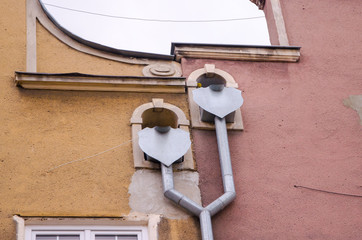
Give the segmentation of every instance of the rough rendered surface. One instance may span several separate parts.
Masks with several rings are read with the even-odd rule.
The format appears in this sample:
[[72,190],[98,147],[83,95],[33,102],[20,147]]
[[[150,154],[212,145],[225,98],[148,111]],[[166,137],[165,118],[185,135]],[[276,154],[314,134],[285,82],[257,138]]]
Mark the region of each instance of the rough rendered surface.
[[[323,1],[283,0],[281,2],[289,39],[291,45],[301,46],[301,57],[299,63],[282,63],[219,61],[194,59],[184,59],[182,63],[185,76],[207,64],[214,64],[218,68],[228,72],[234,77],[243,93],[244,103],[241,109],[244,122],[244,132],[229,132],[229,142],[237,196],[234,202],[213,218],[214,240],[285,239],[295,239],[336,240],[345,239],[356,240],[362,237],[362,209],[361,198],[294,187],[295,185],[339,193],[362,196],[361,180],[362,138],[361,114],[362,72],[360,62],[362,58],[360,30],[361,13],[359,0],[345,2],[336,0],[328,1],[327,6]],[[221,181],[215,133],[211,131],[192,130],[197,165],[200,176],[200,186],[203,204],[208,204],[223,192]],[[266,1],[266,8],[270,8],[270,1]]]
[[[174,219],[181,219],[190,217],[190,215],[179,206],[164,197],[162,187],[162,181],[161,172],[156,170],[139,170],[134,173],[129,189],[130,198],[129,203],[131,211],[156,214],[161,214],[167,218]],[[197,203],[201,205],[200,191],[198,187],[198,182],[199,180],[198,173],[183,171],[181,172],[174,172],[174,179],[175,189],[188,197]]]

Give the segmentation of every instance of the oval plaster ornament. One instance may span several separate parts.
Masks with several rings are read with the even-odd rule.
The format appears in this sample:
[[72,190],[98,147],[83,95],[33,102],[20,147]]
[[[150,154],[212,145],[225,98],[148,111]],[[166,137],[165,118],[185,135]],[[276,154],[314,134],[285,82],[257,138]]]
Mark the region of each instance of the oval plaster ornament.
[[241,91],[234,88],[222,87],[221,88],[217,85],[210,85],[209,87],[203,88],[199,88],[192,91],[194,100],[200,107],[208,112],[213,114],[221,118],[223,118],[230,113],[235,111],[242,106],[243,102],[243,97],[242,99]]
[[156,130],[156,129],[161,127],[156,127],[152,128],[145,128],[138,132],[139,140],[139,145],[143,152],[149,156],[157,160],[168,167],[183,156],[187,152],[191,145],[189,133],[183,130],[179,129],[174,129],[169,127],[165,130],[164,128]]
[[181,77],[181,75],[180,71],[175,64],[165,64],[158,63],[154,64],[151,64],[144,67],[142,71],[144,76],[150,76],[155,77],[153,76],[176,77]]

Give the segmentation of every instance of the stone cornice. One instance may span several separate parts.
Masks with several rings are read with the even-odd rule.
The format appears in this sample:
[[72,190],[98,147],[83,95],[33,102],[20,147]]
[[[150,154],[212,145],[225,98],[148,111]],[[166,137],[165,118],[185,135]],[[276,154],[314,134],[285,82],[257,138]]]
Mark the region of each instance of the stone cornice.
[[182,57],[183,58],[203,58],[210,59],[229,60],[250,61],[285,62],[298,62],[300,58],[300,47],[284,46],[266,46],[232,45],[195,44],[181,43],[172,43],[172,53],[175,57],[176,61],[180,61]]
[[46,73],[18,72],[15,72],[15,84],[20,87],[27,89],[37,89],[60,90],[72,90],[95,91],[116,91],[139,92],[179,93],[185,93],[185,78],[179,77],[149,77],[127,76],[94,75],[77,73],[64,73],[60,74]]

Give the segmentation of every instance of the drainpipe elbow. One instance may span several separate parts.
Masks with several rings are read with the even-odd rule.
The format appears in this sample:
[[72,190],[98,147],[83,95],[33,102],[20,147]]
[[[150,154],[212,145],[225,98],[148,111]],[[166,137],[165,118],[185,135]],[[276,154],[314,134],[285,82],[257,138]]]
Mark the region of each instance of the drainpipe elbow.
[[226,205],[227,205],[233,201],[236,197],[236,192],[234,191],[229,191],[231,192],[227,192],[223,195],[226,195],[227,201],[225,201]]
[[186,209],[193,214],[193,215],[198,216],[200,215],[203,210],[204,212],[204,208],[192,200],[185,196],[180,200],[180,203],[179,203],[182,207]]
[[231,192],[227,192],[223,194],[220,198],[220,199],[223,203],[224,207],[225,207],[231,203],[236,197],[236,192],[234,191],[229,191]]
[[204,209],[204,208],[196,203],[192,200],[182,194],[174,189],[172,189],[164,192],[164,196],[169,199],[173,201],[175,203],[181,206],[196,216],[199,216],[200,214]]
[[183,195],[174,189],[169,189],[171,190],[167,190],[164,192],[164,196],[169,199],[176,203],[177,204],[179,204],[180,201],[183,197]]
[[217,213],[227,206],[229,204],[236,198],[236,194],[235,191],[230,191],[232,192],[227,192],[225,193],[221,196],[206,207],[206,208],[210,213],[211,216],[215,215]]

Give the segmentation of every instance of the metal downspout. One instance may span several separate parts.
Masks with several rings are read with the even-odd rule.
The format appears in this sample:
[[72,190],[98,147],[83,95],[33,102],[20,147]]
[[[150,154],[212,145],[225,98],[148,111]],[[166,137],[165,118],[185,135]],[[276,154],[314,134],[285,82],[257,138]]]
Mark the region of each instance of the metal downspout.
[[172,165],[168,167],[165,165],[161,163],[161,170],[162,174],[163,188],[164,196],[179,205],[183,207],[189,211],[193,214],[197,216],[204,210],[202,206],[198,205],[198,204],[181,193],[174,189],[173,176],[173,172]]
[[231,202],[235,199],[236,195],[234,184],[230,154],[229,148],[227,131],[225,118],[220,118],[215,116],[214,120],[215,124],[216,133],[218,148],[220,164],[224,190],[224,194],[217,199],[211,203],[206,207],[212,216],[221,210]]
[[173,129],[168,126],[157,126],[154,128],[146,128],[138,132],[140,149],[150,158],[160,162],[161,168],[164,196],[191,212],[194,215],[199,217],[200,221],[202,240],[213,240],[212,224],[211,217],[220,211],[233,201],[236,196],[232,170],[225,117],[236,111],[243,103],[243,99],[240,91],[233,88],[224,88],[224,84],[214,84],[207,87],[193,90],[194,101],[200,106],[201,112],[201,121],[214,121],[216,133],[221,171],[224,190],[224,194],[222,195],[206,207],[201,206],[181,193],[174,189],[173,169],[172,165],[185,154],[191,145],[190,137],[188,133],[180,129]]
[[229,149],[227,131],[225,119],[215,116],[215,124],[218,147],[221,170],[224,189],[224,194],[210,204],[205,208],[201,206],[174,189],[172,164],[169,168],[161,163],[161,167],[163,186],[164,196],[191,212],[194,215],[199,217],[200,221],[202,240],[213,240],[212,224],[211,217],[220,211],[235,199],[236,195],[235,190]]

